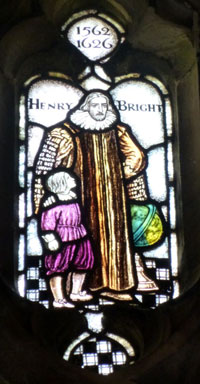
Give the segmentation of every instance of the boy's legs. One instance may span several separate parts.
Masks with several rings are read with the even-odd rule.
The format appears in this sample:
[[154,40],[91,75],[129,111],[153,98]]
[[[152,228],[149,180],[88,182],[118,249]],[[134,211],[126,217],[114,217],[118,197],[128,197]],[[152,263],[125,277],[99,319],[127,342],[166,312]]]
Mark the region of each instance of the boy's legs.
[[61,276],[55,276],[50,278],[50,285],[51,291],[53,295],[55,301],[64,300],[65,298],[63,293],[63,289],[62,285],[63,281],[63,277]]
[[55,276],[50,278],[50,285],[51,291],[53,295],[54,299],[53,306],[58,308],[61,307],[74,307],[74,305],[70,303],[69,304],[65,298],[65,296],[63,290],[63,276]]
[[73,272],[72,277],[72,291],[70,295],[70,298],[74,301],[87,301],[92,299],[94,297],[85,291],[82,290],[83,286],[86,276],[86,272],[81,273]]

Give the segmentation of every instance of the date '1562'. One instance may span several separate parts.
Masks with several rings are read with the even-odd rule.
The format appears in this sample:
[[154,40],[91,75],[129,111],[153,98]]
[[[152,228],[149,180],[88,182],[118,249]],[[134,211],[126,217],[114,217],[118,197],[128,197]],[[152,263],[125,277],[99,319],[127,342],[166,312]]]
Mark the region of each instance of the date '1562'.
[[80,35],[85,36],[89,36],[91,34],[96,35],[94,36],[98,35],[111,36],[109,28],[105,27],[101,27],[101,28],[96,25],[93,28],[88,26],[82,27],[78,26],[77,29],[77,34]]

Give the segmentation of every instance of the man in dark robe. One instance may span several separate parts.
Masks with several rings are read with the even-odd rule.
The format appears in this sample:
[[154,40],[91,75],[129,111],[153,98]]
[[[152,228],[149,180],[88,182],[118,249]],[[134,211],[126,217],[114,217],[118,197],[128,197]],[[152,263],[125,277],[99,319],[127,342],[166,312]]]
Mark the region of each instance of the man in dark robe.
[[105,288],[119,292],[129,290],[135,286],[134,270],[133,266],[134,254],[132,248],[129,219],[129,213],[126,188],[125,187],[126,182],[133,177],[138,175],[145,167],[145,158],[142,150],[133,136],[129,127],[122,125],[119,121],[118,114],[108,96],[101,92],[92,91],[85,99],[77,109],[71,113],[69,120],[62,125],[49,131],[44,139],[43,146],[36,163],[35,200],[36,213],[38,211],[41,197],[43,193],[42,176],[54,168],[60,167],[71,168],[79,176],[81,183],[82,204],[84,208],[86,225],[92,235],[95,260],[95,265],[90,288],[95,289]]

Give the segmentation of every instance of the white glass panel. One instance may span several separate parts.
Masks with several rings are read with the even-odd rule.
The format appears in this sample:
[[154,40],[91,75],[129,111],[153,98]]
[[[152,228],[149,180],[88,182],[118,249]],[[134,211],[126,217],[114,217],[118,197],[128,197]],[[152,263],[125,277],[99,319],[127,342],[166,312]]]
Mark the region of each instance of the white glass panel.
[[23,271],[24,269],[24,260],[25,244],[25,239],[24,235],[20,235],[19,239],[18,250],[18,271]]
[[46,291],[47,289],[47,284],[45,280],[43,279],[39,279],[39,290],[42,291]]
[[28,96],[28,111],[29,121],[37,123],[49,127],[65,119],[69,111],[78,104],[79,101],[83,94],[80,90],[73,86],[58,80],[48,79],[50,80],[41,80],[33,84],[30,88]]
[[99,298],[99,305],[104,305],[102,306],[107,305],[113,305],[114,304],[113,301],[110,301],[106,299],[103,299]]
[[165,295],[156,295],[156,304],[157,306],[168,301],[169,299],[169,297]]
[[23,274],[22,276],[21,274],[18,278],[18,289],[20,296],[25,297],[25,275]]
[[170,198],[170,209],[169,213],[170,217],[170,225],[172,229],[175,229],[176,227],[176,214],[175,199],[175,195],[174,188],[170,187],[169,200]]
[[177,281],[173,281],[173,298],[177,298],[180,294],[180,290],[179,283]]
[[148,153],[148,165],[146,173],[147,173],[148,184],[150,195],[151,198],[157,201],[161,202],[165,200],[167,196],[167,191],[165,173],[165,153],[164,148],[156,148]]
[[161,209],[164,217],[167,222],[168,220],[168,207],[164,205],[160,207],[162,208]]
[[85,315],[86,318],[88,323],[88,328],[94,332],[97,333],[101,332],[103,329],[102,321],[103,319],[103,313],[95,313],[87,312]]
[[27,271],[27,279],[30,280],[38,280],[39,278],[39,268],[31,267],[33,268],[29,268]]
[[25,169],[25,147],[23,144],[21,147],[20,145],[19,154],[19,186],[23,188],[25,185],[25,173],[24,175]]
[[99,305],[110,305],[114,304],[113,301],[107,300],[108,299],[103,299],[99,298]]
[[156,262],[151,260],[147,261],[146,260],[145,264],[147,267],[148,268],[156,268]]
[[159,280],[170,280],[170,277],[169,270],[165,268],[157,268],[156,271],[156,278]]
[[19,217],[19,227],[22,228],[24,227],[25,221],[25,195],[24,193],[19,196],[19,209],[18,213]]
[[114,369],[113,370],[113,365],[111,364],[101,364],[103,365],[98,365],[98,373],[102,375],[108,375],[112,373],[113,373]]
[[89,90],[98,89],[107,90],[111,87],[108,84],[102,81],[96,77],[95,76],[91,76],[91,77],[85,80],[81,83],[81,86],[85,89],[89,91]]
[[125,353],[121,352],[113,352],[112,354],[112,358],[114,365],[123,365],[125,364],[127,359]]
[[163,94],[167,95],[168,93],[167,89],[166,88],[162,82],[156,78],[152,76],[145,76],[145,78],[157,85],[160,89]]
[[33,214],[32,199],[32,180],[33,176],[32,172],[28,172],[27,177],[27,217],[29,217]]
[[47,310],[49,307],[49,302],[47,301],[39,301],[40,305],[41,303]]
[[98,364],[98,357],[97,353],[84,353],[82,357],[83,357],[83,364],[84,368],[86,365],[86,367],[91,366],[97,366]]
[[87,310],[95,311],[99,311],[99,305],[85,305],[85,308],[89,309]]
[[105,341],[101,340],[103,341],[97,341],[96,345],[96,349],[98,353],[107,353],[112,352],[112,347],[110,342],[103,340]]
[[27,299],[28,299],[35,302],[39,301],[39,290],[27,290],[26,295]]
[[30,126],[28,129],[28,165],[29,167],[33,166],[34,161],[43,137],[44,131],[44,129],[40,127]]
[[168,173],[169,181],[173,181],[174,177],[174,171],[173,156],[172,143],[168,143],[167,155],[168,161],[167,159],[168,163]]
[[19,138],[20,140],[24,140],[25,138],[25,96],[21,96],[20,100],[19,111]]
[[168,258],[169,252],[169,248],[168,239],[164,239],[166,240],[159,246],[155,249],[148,251],[147,251],[143,253],[145,257],[158,258]]
[[37,228],[37,221],[34,219],[32,219],[28,225],[27,230],[27,252],[28,256],[41,256],[42,254],[42,248],[41,243],[38,237]]
[[162,100],[157,90],[152,86],[141,81],[127,80],[115,87],[111,92],[115,104],[120,114],[121,121],[129,125],[132,129],[133,134],[144,148],[148,148],[152,145],[159,144],[164,142],[163,114]]
[[97,65],[95,65],[94,69],[96,73],[100,78],[105,80],[106,81],[110,83],[111,82],[111,78],[109,77],[101,66]]
[[113,28],[107,23],[95,16],[90,16],[74,23],[70,28],[67,36],[70,42],[84,55],[91,61],[95,61],[99,60],[103,58],[112,52],[116,47],[118,43],[118,38],[117,34]]
[[175,233],[172,233],[171,236],[171,261],[172,275],[175,277],[179,276],[178,275],[178,250],[177,241],[177,237]]
[[169,99],[167,97],[165,106],[166,110],[166,123],[168,136],[171,136],[173,132],[172,119],[172,112],[171,103]]

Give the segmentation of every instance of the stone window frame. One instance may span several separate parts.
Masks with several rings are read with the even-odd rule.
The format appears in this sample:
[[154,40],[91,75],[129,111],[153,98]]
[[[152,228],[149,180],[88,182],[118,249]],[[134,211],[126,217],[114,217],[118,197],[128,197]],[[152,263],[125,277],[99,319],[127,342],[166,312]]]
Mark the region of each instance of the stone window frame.
[[[182,291],[186,290],[197,281],[199,274],[200,257],[195,250],[199,248],[198,223],[200,206],[199,201],[199,149],[200,145],[198,131],[199,104],[198,75],[196,53],[190,38],[181,27],[174,26],[155,15],[152,9],[146,9],[142,15],[138,10],[135,27],[131,27],[131,21],[127,20],[129,27],[128,40],[136,52],[134,68],[150,68],[155,75],[159,75],[164,84],[168,85],[171,91],[174,109],[174,121],[180,153],[177,151],[178,165],[180,157],[180,180],[177,181],[182,199],[182,209],[183,223],[181,229],[184,234],[184,250],[180,256],[180,280]],[[0,88],[1,100],[0,108],[2,112],[1,119],[2,130],[1,153],[1,164],[7,165],[6,170],[1,165],[2,187],[2,225],[1,232],[5,235],[1,245],[5,251],[2,260],[2,270],[5,276],[9,281],[13,282],[13,269],[14,236],[13,225],[9,224],[13,221],[13,208],[12,210],[15,170],[12,165],[16,159],[15,152],[18,112],[18,99],[23,81],[32,75],[35,70],[40,68],[40,58],[48,66],[47,61],[55,61],[58,54],[55,47],[58,39],[58,32],[57,27],[62,16],[57,11],[52,18],[48,15],[48,21],[39,17],[34,19],[25,21],[13,27],[2,40],[0,45],[1,59]],[[156,35],[156,25],[163,33],[158,39],[153,39]],[[147,37],[150,31],[152,38],[151,45]],[[60,69],[64,68],[64,60],[61,60]],[[132,22],[135,16],[131,12]],[[50,53],[51,49],[54,53],[53,58]],[[196,205],[190,203],[196,200]],[[30,35],[25,35],[28,30]],[[172,42],[168,45],[168,41]]]

